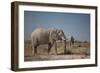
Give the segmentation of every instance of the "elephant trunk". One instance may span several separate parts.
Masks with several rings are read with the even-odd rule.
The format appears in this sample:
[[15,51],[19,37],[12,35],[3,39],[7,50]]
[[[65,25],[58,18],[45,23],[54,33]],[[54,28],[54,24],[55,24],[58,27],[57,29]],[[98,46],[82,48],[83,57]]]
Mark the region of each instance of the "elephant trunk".
[[63,31],[62,41],[63,39],[64,43],[64,49],[66,49],[66,40],[67,40],[65,35]]

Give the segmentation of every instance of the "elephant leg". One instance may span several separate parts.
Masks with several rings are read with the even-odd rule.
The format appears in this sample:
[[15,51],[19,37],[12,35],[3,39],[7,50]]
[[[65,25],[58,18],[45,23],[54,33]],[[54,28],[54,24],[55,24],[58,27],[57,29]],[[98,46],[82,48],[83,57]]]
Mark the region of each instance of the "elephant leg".
[[50,42],[48,45],[48,54],[49,54],[52,46]]
[[33,38],[31,42],[32,42],[33,51],[32,52],[34,55],[37,54],[37,46],[39,45],[37,41],[38,40],[33,40]]
[[37,46],[35,46],[34,49],[34,55],[38,54],[37,53]]
[[57,44],[58,43],[54,42],[56,54],[57,54]]
[[34,46],[32,52],[33,55],[36,55],[37,53],[37,46]]
[[33,47],[32,50],[32,54],[35,55],[35,49],[37,49]]
[[34,45],[35,47],[34,42],[32,37],[31,39],[31,41],[32,45],[31,43],[32,47],[32,55],[35,55],[35,50],[34,52],[35,48]]

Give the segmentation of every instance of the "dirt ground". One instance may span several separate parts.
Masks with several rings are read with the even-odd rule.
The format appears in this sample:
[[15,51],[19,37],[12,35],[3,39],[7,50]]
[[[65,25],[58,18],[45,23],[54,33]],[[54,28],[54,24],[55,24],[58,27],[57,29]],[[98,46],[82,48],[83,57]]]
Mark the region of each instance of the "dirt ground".
[[66,49],[64,49],[63,45],[65,44],[62,42],[57,42],[57,55],[54,48],[54,46],[52,47],[50,52],[48,55],[48,45],[42,45],[38,46],[37,50],[37,54],[35,56],[33,52],[32,54],[32,48],[30,40],[28,40],[24,42],[25,46],[24,44],[24,61],[37,61],[52,60],[63,60],[78,59],[85,59],[90,58],[90,43],[86,42],[75,42],[75,44],[71,46],[70,46],[68,41],[66,44]]

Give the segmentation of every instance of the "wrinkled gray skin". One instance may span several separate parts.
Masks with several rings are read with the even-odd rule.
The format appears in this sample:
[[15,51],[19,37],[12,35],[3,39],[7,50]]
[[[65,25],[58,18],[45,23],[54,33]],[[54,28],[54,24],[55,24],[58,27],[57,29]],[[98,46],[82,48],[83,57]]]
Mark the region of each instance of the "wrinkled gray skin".
[[[37,52],[37,47],[40,45],[47,44],[48,46],[48,55],[50,51],[50,50],[53,45],[55,46],[56,53],[57,55],[57,46],[56,41],[59,40],[63,40],[66,45],[66,38],[63,31],[64,30],[54,29],[53,28],[51,29],[38,28],[34,30],[31,35],[32,46],[34,54],[34,56]],[[65,46],[64,46],[65,48],[67,47]]]

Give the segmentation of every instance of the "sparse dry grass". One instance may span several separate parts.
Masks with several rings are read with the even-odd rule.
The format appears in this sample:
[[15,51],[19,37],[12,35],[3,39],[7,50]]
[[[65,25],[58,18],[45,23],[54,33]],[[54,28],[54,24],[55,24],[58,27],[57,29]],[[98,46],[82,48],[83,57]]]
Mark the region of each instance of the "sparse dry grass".
[[90,56],[90,43],[85,42],[87,43],[76,43],[72,46],[70,48],[68,41],[66,44],[66,49],[65,51],[63,45],[65,44],[62,42],[57,42],[57,56],[55,52],[54,46],[52,47],[49,56],[48,54],[47,50],[48,52],[48,45],[42,45],[38,46],[37,51],[37,55],[34,56],[32,53],[32,48],[30,40],[28,40],[24,42],[25,46],[24,44],[24,50],[25,48],[24,53],[25,61],[32,61],[47,60],[54,60],[67,59],[65,60],[74,59],[78,59],[89,58]]

